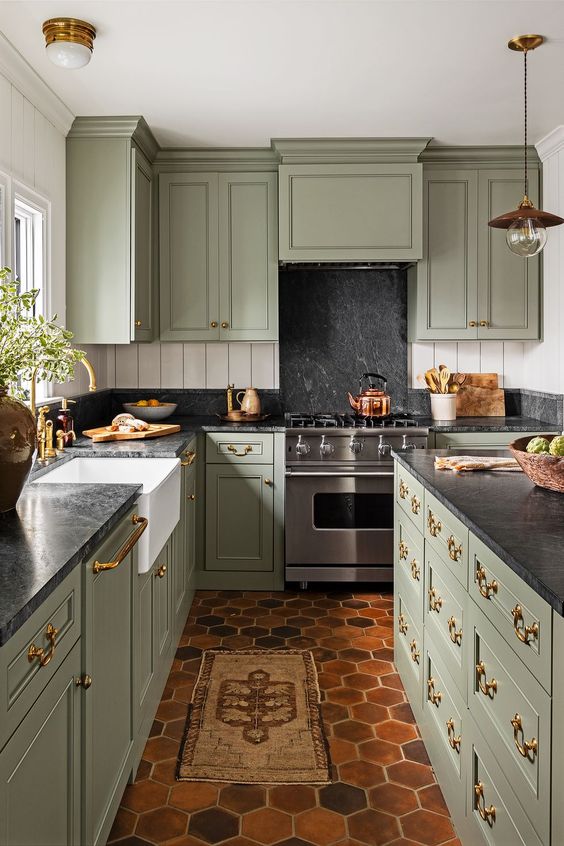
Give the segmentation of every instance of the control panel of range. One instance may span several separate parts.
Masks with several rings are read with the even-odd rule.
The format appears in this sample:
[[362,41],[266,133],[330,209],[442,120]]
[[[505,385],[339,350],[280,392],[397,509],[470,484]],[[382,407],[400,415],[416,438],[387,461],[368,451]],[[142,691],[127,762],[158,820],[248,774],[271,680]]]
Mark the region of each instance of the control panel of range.
[[331,430],[333,431],[310,429],[306,432],[286,431],[286,462],[302,462],[313,463],[323,461],[338,462],[392,462],[391,450],[407,450],[427,448],[428,430],[422,427],[417,427],[403,433],[395,429],[383,432],[376,430]]

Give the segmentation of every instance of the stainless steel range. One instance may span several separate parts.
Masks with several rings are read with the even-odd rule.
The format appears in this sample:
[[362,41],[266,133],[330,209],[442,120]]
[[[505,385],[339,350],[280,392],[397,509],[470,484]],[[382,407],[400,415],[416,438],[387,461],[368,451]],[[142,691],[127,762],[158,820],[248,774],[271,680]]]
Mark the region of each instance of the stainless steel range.
[[286,580],[300,582],[304,588],[308,582],[354,582],[391,581],[393,577],[393,501],[394,497],[392,449],[427,448],[428,429],[417,425],[417,420],[406,415],[395,415],[385,418],[365,418],[344,414],[313,415],[287,414],[286,419],[286,470],[285,569]]

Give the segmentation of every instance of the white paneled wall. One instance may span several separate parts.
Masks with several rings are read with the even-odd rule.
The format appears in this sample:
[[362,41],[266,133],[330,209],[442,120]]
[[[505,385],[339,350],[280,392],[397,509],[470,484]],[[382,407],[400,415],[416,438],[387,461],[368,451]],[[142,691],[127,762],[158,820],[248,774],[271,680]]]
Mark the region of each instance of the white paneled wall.
[[469,372],[495,372],[499,374],[499,387],[512,388],[525,387],[523,380],[524,343],[515,341],[465,341],[461,342],[415,342],[410,345],[409,358],[409,382],[411,387],[416,388],[422,387],[417,380],[417,375],[434,366],[445,363],[452,371]]
[[251,386],[263,389],[278,389],[278,343],[219,343],[169,343],[137,344],[89,347],[84,349],[94,365],[100,368],[98,380],[100,387],[173,389],[178,388],[194,388],[221,389],[232,382],[237,388]]

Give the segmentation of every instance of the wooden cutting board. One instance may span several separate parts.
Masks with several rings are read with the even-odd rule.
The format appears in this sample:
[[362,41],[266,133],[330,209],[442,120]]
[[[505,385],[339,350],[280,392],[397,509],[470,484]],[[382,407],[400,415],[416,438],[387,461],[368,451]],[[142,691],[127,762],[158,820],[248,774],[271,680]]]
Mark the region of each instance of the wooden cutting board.
[[478,387],[464,384],[456,395],[456,405],[457,417],[470,417],[505,416],[505,395],[503,390],[498,388]]
[[464,387],[471,386],[483,388],[498,389],[499,385],[498,377],[498,373],[467,373]]
[[82,431],[82,434],[90,438],[95,442],[103,442],[121,440],[132,440],[145,439],[171,435],[180,431],[182,426],[175,424],[159,424],[153,423],[148,430],[131,433],[112,432],[108,431],[106,427],[101,427]]

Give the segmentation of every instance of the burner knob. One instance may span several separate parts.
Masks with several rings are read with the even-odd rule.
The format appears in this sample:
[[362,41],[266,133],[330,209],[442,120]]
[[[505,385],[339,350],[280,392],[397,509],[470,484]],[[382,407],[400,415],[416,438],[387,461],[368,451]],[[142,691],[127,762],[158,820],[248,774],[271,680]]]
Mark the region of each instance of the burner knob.
[[384,442],[383,437],[385,436],[381,435],[379,436],[378,451],[379,455],[382,456],[390,455],[391,451],[391,444],[388,442]]
[[324,434],[321,439],[320,450],[320,454],[323,456],[327,456],[331,455],[334,451],[334,447],[331,443],[326,440],[326,436]]
[[357,439],[353,435],[349,443],[349,448],[351,452],[356,455],[361,452],[363,447],[363,443]]
[[305,455],[309,454],[310,450],[310,445],[302,440],[302,435],[299,435],[297,444],[296,445],[296,453],[299,455]]
[[405,450],[411,450],[416,448],[416,445],[412,442],[408,442],[407,439],[408,436],[404,433],[401,448]]

